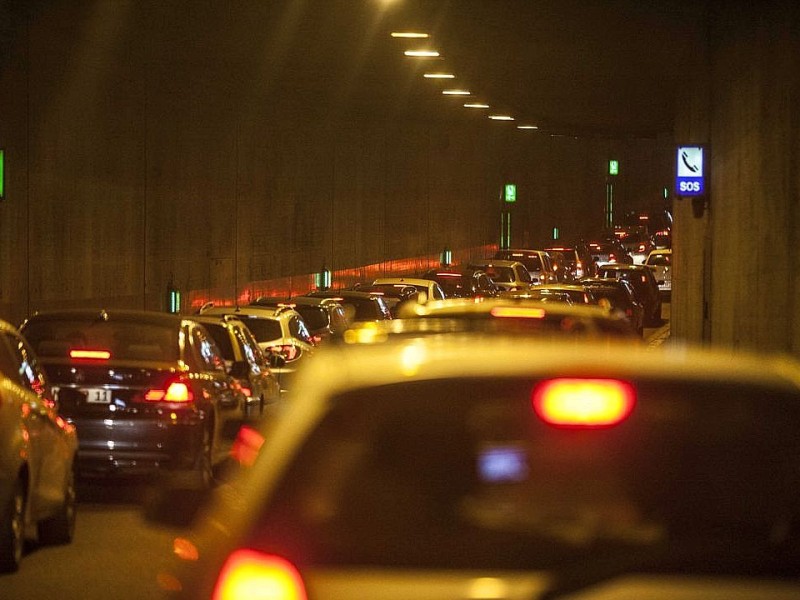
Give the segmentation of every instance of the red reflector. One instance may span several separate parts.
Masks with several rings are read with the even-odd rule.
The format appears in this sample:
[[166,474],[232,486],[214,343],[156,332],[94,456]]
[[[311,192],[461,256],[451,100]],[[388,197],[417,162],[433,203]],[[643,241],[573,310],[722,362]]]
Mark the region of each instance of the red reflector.
[[264,554],[248,549],[241,549],[233,552],[227,559],[220,572],[212,598],[216,600],[252,599],[257,600],[306,600],[307,596],[301,576],[293,565],[281,557]]
[[537,308],[526,308],[504,307],[493,307],[490,312],[491,316],[496,317],[519,318],[533,318],[540,319],[544,318],[546,314],[545,310]]
[[540,383],[534,388],[532,396],[534,410],[540,418],[551,425],[573,427],[604,427],[616,425],[626,419],[631,412],[635,402],[635,390],[631,384],[620,380],[564,378],[549,380]]
[[146,392],[144,396],[146,401],[157,402],[189,402],[193,401],[193,393],[187,384],[181,381],[174,381],[165,389],[151,389]]
[[108,360],[111,355],[109,351],[99,350],[71,349],[69,353],[70,358],[77,359]]

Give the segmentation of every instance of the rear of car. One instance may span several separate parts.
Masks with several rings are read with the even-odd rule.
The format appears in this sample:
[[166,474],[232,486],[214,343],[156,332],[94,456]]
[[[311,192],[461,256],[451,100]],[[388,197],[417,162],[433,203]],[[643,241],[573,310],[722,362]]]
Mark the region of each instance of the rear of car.
[[620,279],[629,282],[634,291],[639,302],[644,307],[644,323],[648,326],[657,326],[661,324],[662,302],[658,284],[652,269],[643,265],[624,265],[612,263],[597,265],[599,277]]
[[470,267],[484,271],[491,280],[500,291],[512,291],[528,289],[536,283],[533,276],[523,263],[515,260],[499,260],[494,260],[477,262],[469,265]]
[[273,369],[283,391],[290,389],[291,383],[297,371],[315,354],[315,342],[305,322],[292,305],[279,305],[274,307],[260,306],[228,307],[210,307],[203,311],[201,315],[228,315],[238,317],[253,334],[261,350],[268,355],[276,354],[284,360],[282,365],[276,364]]
[[558,277],[554,268],[549,254],[545,250],[531,249],[503,249],[496,252],[493,259],[521,262],[526,268],[530,274],[533,283],[537,284],[552,283],[558,281]]
[[662,296],[669,297],[671,293],[672,255],[672,250],[668,248],[664,249],[659,249],[651,251],[647,257],[644,264],[652,269],[657,282],[658,288]]
[[[216,502],[189,536],[175,543],[179,564],[165,581],[184,598],[249,598],[255,590],[281,590],[280,598],[700,598],[794,598],[800,594],[797,566],[800,555],[800,435],[800,368],[797,364],[687,349],[650,351],[553,345],[461,337],[336,350],[309,371],[283,421],[265,437],[258,460]],[[474,361],[475,347],[481,347],[483,360]]]
[[586,277],[594,275],[594,262],[588,248],[583,243],[570,246],[553,246],[544,250],[551,256],[559,255],[562,259],[563,272],[559,273],[559,281],[568,282],[574,282]]
[[26,541],[35,538],[41,543],[65,544],[72,540],[75,528],[75,494],[74,465],[77,443],[75,428],[60,417],[48,380],[33,349],[14,327],[0,320],[0,572],[17,571],[24,555]]
[[580,281],[593,295],[601,306],[605,306],[625,317],[639,334],[643,336],[645,311],[643,306],[638,300],[632,287],[628,281],[597,277],[598,278],[586,278]]
[[24,323],[22,330],[39,356],[51,381],[63,417],[77,428],[79,435],[77,465],[79,473],[86,476],[136,475],[161,475],[178,487],[204,487],[210,485],[215,467],[226,460],[230,444],[222,435],[227,423],[241,421],[243,398],[226,372],[225,364],[213,339],[200,324],[174,315],[145,311],[99,310],[39,312]]
[[430,279],[437,282],[440,286],[446,298],[468,298],[493,297],[498,294],[498,288],[485,272],[476,268],[456,268],[431,269],[423,274],[423,278]]
[[401,286],[413,286],[419,293],[425,295],[419,297],[419,301],[423,303],[430,300],[441,300],[445,298],[445,294],[437,282],[433,280],[422,278],[393,277],[387,278],[379,278],[373,281],[372,288],[378,290],[382,288]]
[[347,323],[377,321],[392,319],[391,311],[381,296],[358,291],[344,290],[333,291],[329,290],[318,290],[310,292],[304,296],[315,298],[332,298],[341,304],[344,309]]

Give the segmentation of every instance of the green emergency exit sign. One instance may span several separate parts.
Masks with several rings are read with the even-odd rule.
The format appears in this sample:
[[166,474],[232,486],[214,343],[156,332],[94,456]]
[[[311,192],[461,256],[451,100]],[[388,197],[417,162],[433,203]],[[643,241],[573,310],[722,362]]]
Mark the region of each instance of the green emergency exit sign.
[[505,202],[512,203],[516,201],[516,184],[506,184],[504,188],[504,198]]
[[619,171],[619,161],[617,160],[611,159],[613,160],[609,160],[609,165],[608,169],[609,175],[614,175],[614,176],[618,175]]

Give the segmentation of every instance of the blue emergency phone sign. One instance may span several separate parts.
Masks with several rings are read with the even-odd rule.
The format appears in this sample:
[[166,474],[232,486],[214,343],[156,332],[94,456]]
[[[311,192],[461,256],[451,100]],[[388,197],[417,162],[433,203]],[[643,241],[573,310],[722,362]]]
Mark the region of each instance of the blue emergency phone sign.
[[706,152],[705,146],[693,146],[678,146],[676,156],[676,168],[675,195],[683,197],[693,197],[706,195],[706,170],[705,166]]

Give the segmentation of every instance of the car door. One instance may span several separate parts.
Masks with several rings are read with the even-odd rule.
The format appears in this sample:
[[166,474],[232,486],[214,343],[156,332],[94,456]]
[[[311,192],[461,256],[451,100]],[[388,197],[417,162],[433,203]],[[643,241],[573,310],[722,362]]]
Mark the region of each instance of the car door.
[[20,399],[21,412],[27,437],[27,449],[30,477],[29,504],[32,517],[37,520],[63,504],[67,480],[71,476],[70,469],[74,448],[65,432],[68,427],[58,416],[56,406],[50,386],[34,352],[25,339],[4,331],[5,341],[17,368],[16,377],[21,390]]

